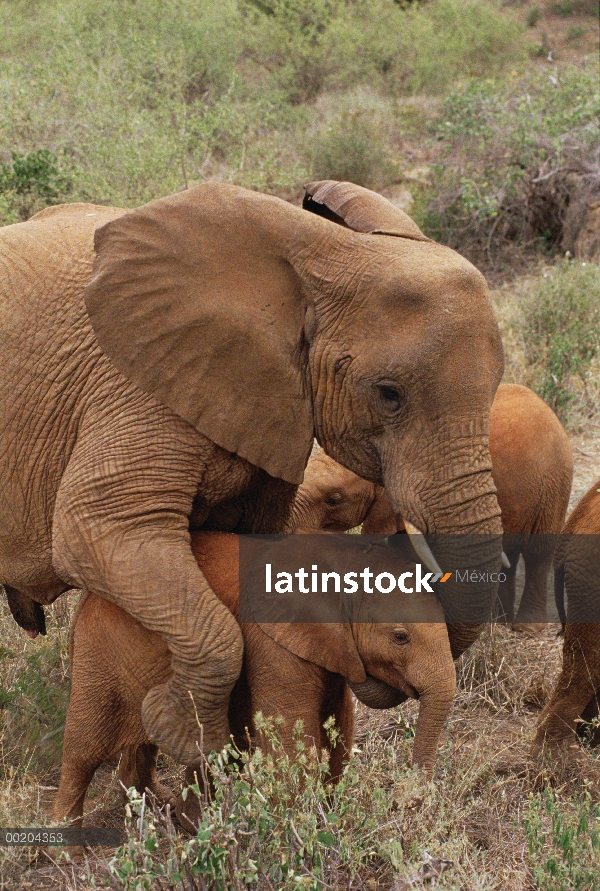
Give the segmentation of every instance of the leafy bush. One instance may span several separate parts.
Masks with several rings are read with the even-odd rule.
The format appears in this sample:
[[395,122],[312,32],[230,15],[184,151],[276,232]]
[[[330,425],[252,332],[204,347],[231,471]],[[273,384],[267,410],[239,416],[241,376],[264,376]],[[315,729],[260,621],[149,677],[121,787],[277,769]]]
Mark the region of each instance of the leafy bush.
[[[386,124],[367,147],[363,120],[343,122],[338,146],[328,144],[326,124],[338,127],[339,112],[324,122],[313,101],[324,94],[347,94],[358,85],[367,85],[373,94],[396,98],[402,91],[441,94],[459,78],[502,70],[523,52],[518,26],[495,0],[439,0],[406,6],[386,0],[121,0],[50,0],[46,4],[0,0],[0,27],[6,48],[0,60],[0,142],[24,157],[41,149],[69,159],[68,173],[73,185],[68,198],[131,206],[186,187],[189,183],[216,178],[288,196],[310,175],[311,152],[324,161],[344,153],[346,144],[365,157],[358,166],[375,171],[371,182],[388,179],[386,155],[391,151]],[[25,214],[5,192],[0,202],[3,223],[22,218]],[[306,132],[317,133],[314,140],[303,139]],[[390,106],[391,125],[397,112]]]
[[524,345],[530,384],[553,409],[563,421],[574,421],[577,412],[587,414],[599,412],[597,381],[591,378],[590,370],[600,351],[600,266],[566,260],[545,274],[520,301],[519,323]]
[[[365,778],[355,767],[349,766],[335,790],[326,786],[326,766],[314,760],[302,741],[302,726],[297,724],[297,757],[292,760],[281,751],[275,723],[256,718],[275,746],[277,757],[259,751],[239,753],[229,746],[221,753],[208,756],[207,771],[214,781],[214,796],[205,804],[198,832],[187,840],[177,836],[171,823],[131,789],[126,814],[127,841],[114,855],[109,871],[125,891],[158,887],[173,889],[183,887],[238,891],[253,885],[263,888],[320,890],[324,887],[363,887],[371,874],[390,879],[395,871],[407,869],[399,824],[404,805],[409,809],[415,794],[430,798],[424,777],[409,768],[397,769],[396,782],[388,787],[365,788]],[[417,847],[405,857],[408,861],[420,855]],[[201,794],[198,786],[191,786],[187,794]],[[326,725],[330,734],[337,734],[331,720]]]
[[[560,246],[569,204],[577,199],[582,188],[595,187],[594,156],[599,150],[597,117],[600,107],[596,66],[590,63],[586,68],[567,67],[560,75],[537,72],[520,81],[503,84],[490,80],[475,82],[449,96],[435,130],[437,138],[444,144],[442,161],[436,168],[435,197],[425,213],[425,226],[438,238],[481,262],[493,265],[505,245],[514,243],[550,249]],[[514,249],[509,260],[514,266]]]
[[387,0],[241,0],[242,9],[249,23],[246,40],[255,60],[269,71],[276,86],[285,90],[293,103],[311,101],[325,88],[350,87],[360,79],[374,80],[393,94],[422,91],[437,94],[458,80],[501,70],[524,55],[523,27],[493,0],[433,0],[427,3],[392,3]]
[[0,162],[0,222],[10,223],[24,221],[42,207],[67,200],[72,188],[72,182],[69,175],[61,168],[58,157],[47,149],[41,149],[24,155],[15,152],[11,153],[11,163],[7,164]]
[[599,11],[597,0],[558,0],[558,2],[553,3],[551,9],[557,14],[566,17],[574,15],[589,15],[598,17]]
[[523,59],[525,51],[524,28],[493,0],[435,0],[422,5],[414,4],[404,12],[404,17],[395,30],[383,30],[388,55],[386,60],[387,82],[395,94],[420,92],[432,95],[444,95],[448,89],[470,79],[498,74]]
[[575,800],[566,812],[564,802],[559,802],[558,795],[551,789],[546,789],[543,794],[531,796],[528,810],[523,817],[523,824],[526,834],[535,887],[543,891],[592,891],[596,888],[600,869],[600,804],[593,804],[589,795],[579,800]]

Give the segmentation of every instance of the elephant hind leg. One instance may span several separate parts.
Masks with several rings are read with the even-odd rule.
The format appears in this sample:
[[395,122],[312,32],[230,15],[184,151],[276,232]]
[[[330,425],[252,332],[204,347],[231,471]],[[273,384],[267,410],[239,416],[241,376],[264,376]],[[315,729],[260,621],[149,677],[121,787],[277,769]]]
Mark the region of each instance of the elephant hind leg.
[[82,824],[84,802],[87,791],[96,770],[100,763],[95,763],[86,759],[82,760],[71,758],[63,760],[59,789],[53,811],[53,819],[59,822],[70,820],[74,825]]
[[127,746],[122,750],[119,765],[119,781],[125,789],[133,787],[141,794],[147,791],[156,797],[160,803],[171,803],[174,799],[174,794],[168,787],[158,781],[156,772],[158,753],[158,747],[151,743],[147,742],[136,746]]
[[525,584],[520,604],[512,626],[513,631],[538,632],[545,628],[548,620],[547,613],[548,580],[552,564],[552,553],[540,554],[530,554],[524,551],[525,571]]
[[500,583],[498,589],[496,614],[497,620],[501,623],[509,623],[513,621],[515,608],[516,586],[516,572],[520,553],[519,549],[514,549],[506,554],[510,563],[510,568],[505,569],[506,580]]
[[576,731],[578,721],[588,707],[596,692],[600,683],[600,659],[596,647],[595,639],[600,629],[599,625],[567,623],[563,645],[563,666],[551,698],[541,714],[533,746],[534,755],[538,752],[545,743],[553,745],[576,742]]

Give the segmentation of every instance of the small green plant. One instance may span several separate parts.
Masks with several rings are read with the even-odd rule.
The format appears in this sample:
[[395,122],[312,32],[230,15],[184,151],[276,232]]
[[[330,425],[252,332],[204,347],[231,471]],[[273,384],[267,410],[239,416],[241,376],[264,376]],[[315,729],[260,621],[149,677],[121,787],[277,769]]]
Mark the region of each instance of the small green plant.
[[[196,834],[186,839],[177,836],[171,822],[132,789],[128,793],[126,816],[127,840],[111,860],[110,873],[125,891],[160,888],[209,888],[215,891],[238,891],[250,887],[320,891],[328,887],[362,887],[371,873],[374,859],[378,875],[391,880],[394,872],[407,866],[395,814],[414,798],[415,791],[425,794],[426,783],[409,768],[398,770],[395,784],[365,788],[365,776],[350,764],[335,789],[326,785],[327,765],[315,759],[303,740],[301,721],[294,727],[296,753],[293,759],[284,753],[278,734],[279,723],[256,716],[257,727],[269,740],[272,751],[239,752],[231,746],[209,756],[205,768],[215,790],[208,800],[204,796],[201,820]],[[331,718],[324,727],[334,743],[337,732]],[[188,786],[187,795],[202,795],[199,785]],[[411,858],[419,859],[420,851],[416,845]]]
[[15,222],[24,220],[42,206],[54,204],[66,199],[72,189],[72,182],[56,155],[47,149],[39,149],[25,155],[12,151],[10,163],[0,162],[0,212],[4,214],[7,222]]
[[538,6],[533,6],[529,11],[527,15],[526,22],[528,27],[534,27],[537,23],[541,17],[541,11]]
[[600,268],[594,264],[565,260],[544,275],[527,295],[521,298],[521,328],[527,362],[530,368],[532,386],[553,409],[563,421],[569,421],[576,405],[594,414],[600,407],[596,403],[596,398],[590,390],[590,368],[600,349]]
[[585,29],[581,26],[573,26],[568,29],[567,35],[567,41],[576,41],[580,39],[585,33]]
[[39,642],[36,647],[19,658],[13,651],[5,650],[0,656],[0,728],[5,739],[9,739],[23,751],[28,751],[37,766],[45,766],[56,763],[60,756],[68,695],[68,690],[65,677],[65,657],[61,641],[48,637]]
[[523,818],[523,825],[527,840],[533,880],[539,891],[595,891],[600,873],[600,804],[593,804],[589,794],[580,799],[575,799],[568,810],[552,789],[548,788],[542,794],[531,795],[528,809]]

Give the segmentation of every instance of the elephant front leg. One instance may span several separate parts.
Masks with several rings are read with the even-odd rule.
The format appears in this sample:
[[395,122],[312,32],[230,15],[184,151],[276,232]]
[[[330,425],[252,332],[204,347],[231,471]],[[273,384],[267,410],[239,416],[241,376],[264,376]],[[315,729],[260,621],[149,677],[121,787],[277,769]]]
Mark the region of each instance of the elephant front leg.
[[[211,589],[192,554],[188,526],[192,504],[208,460],[201,439],[187,424],[161,418],[161,406],[153,406],[152,412],[130,421],[121,413],[114,429],[107,424],[93,427],[86,435],[81,434],[58,491],[53,526],[53,561],[57,573],[72,584],[93,591],[122,608],[148,630],[158,633],[171,653],[172,675],[168,681],[151,687],[142,703],[142,720],[149,740],[178,761],[191,766],[199,761],[201,747],[205,752],[221,749],[229,740],[228,707],[230,692],[241,671],[243,644],[240,627]],[[134,640],[129,658],[135,659]]]
[[344,681],[344,690],[337,699],[333,716],[335,720],[335,726],[339,733],[334,743],[327,741],[327,747],[330,751],[329,768],[330,773],[329,778],[332,783],[337,783],[341,777],[345,764],[350,760],[354,739],[354,700],[350,689]]
[[[161,539],[156,528],[119,536],[113,529],[96,529],[94,552],[86,555],[94,561],[79,576],[80,584],[91,587],[88,580],[91,576],[94,590],[126,611],[146,628],[161,635],[170,651],[172,674],[168,681],[152,687],[146,695],[142,705],[142,721],[149,740],[176,760],[188,765],[197,764],[201,752],[220,750],[229,740],[228,705],[231,690],[241,671],[243,648],[241,632],[233,616],[211,591],[192,554],[186,532]],[[61,544],[61,565],[66,553],[63,540]],[[72,573],[74,559],[71,552],[69,564]],[[133,650],[127,657],[135,658]]]

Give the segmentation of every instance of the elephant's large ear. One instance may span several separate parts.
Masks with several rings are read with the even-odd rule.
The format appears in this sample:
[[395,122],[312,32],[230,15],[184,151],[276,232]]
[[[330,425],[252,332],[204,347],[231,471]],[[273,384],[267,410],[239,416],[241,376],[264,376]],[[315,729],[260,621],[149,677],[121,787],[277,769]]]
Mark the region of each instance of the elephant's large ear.
[[420,241],[430,241],[421,231],[410,217],[382,196],[372,191],[349,182],[321,181],[308,184],[305,188],[303,208],[359,232],[370,234],[380,234],[407,238]]
[[312,624],[296,623],[260,623],[261,629],[284,648],[305,660],[313,663],[343,676],[352,683],[363,683],[366,679],[366,673],[354,641],[351,625],[344,623],[316,623]]
[[259,466],[272,476],[300,484],[313,439],[312,396],[306,375],[307,349],[304,327],[307,298],[292,265],[286,260],[286,244],[306,227],[305,213],[281,200],[221,183],[207,183],[188,191],[154,201],[97,229],[95,241],[96,255],[93,276],[85,292],[86,307],[101,348],[125,376],[143,390],[151,394],[217,444]]

